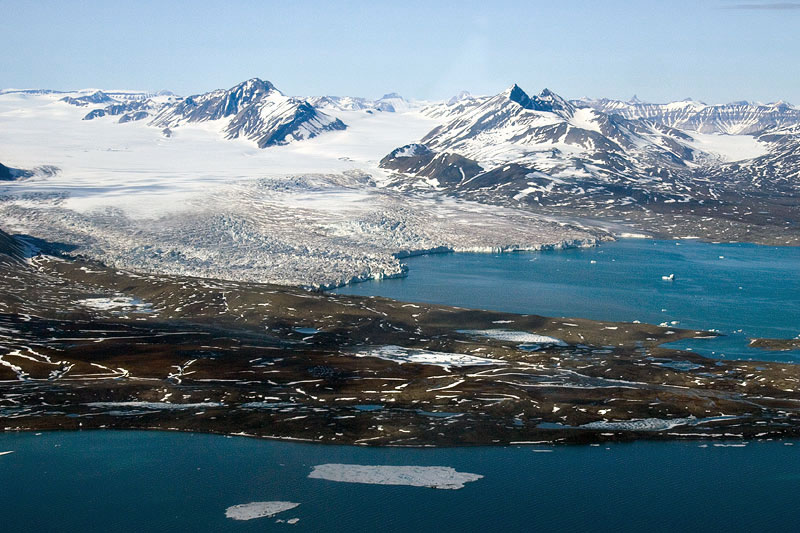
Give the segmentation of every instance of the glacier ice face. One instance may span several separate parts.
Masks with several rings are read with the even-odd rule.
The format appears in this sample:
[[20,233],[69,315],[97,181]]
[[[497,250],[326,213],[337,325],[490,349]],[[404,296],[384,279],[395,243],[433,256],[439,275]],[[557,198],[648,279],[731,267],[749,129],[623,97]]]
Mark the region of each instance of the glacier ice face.
[[402,276],[406,273],[401,257],[432,251],[462,251],[493,252],[540,249],[544,247],[581,245],[595,241],[592,232],[551,222],[524,211],[432,196],[403,194],[377,187],[368,176],[358,173],[330,175],[310,175],[252,180],[214,188],[213,194],[195,199],[191,210],[163,215],[154,220],[128,217],[124,212],[111,210],[80,212],[65,208],[63,198],[51,197],[25,202],[13,197],[0,202],[0,213],[18,232],[69,245],[76,252],[116,267],[148,272],[325,288],[362,280]]

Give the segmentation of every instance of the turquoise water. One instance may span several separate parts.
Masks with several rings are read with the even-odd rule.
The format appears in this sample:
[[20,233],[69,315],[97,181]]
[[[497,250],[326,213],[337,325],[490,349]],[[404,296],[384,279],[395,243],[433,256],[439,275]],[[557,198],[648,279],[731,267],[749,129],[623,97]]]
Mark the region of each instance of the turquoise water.
[[[800,334],[800,248],[772,247],[744,244],[713,244],[696,241],[662,241],[627,239],[593,248],[531,253],[487,254],[441,254],[408,258],[409,272],[406,278],[366,282],[338,289],[339,293],[384,296],[403,300],[453,305],[510,312],[619,321],[638,321],[656,324],[680,322],[672,327],[719,330],[725,337],[706,340],[694,339],[671,344],[712,357],[800,362],[800,351],[770,352],[747,347],[751,337],[792,338]],[[663,281],[662,276],[675,274],[674,281]]]
[[[0,451],[16,450],[0,457],[0,529],[5,532],[30,531],[316,531],[669,531],[692,530],[737,531],[795,531],[800,515],[795,496],[800,493],[800,443],[754,442],[745,447],[702,447],[697,443],[640,443],[603,446],[418,449],[313,445],[194,434],[112,431],[0,434]],[[373,464],[448,466],[486,476],[458,490],[339,483],[306,478],[314,465],[331,462]],[[273,518],[236,522],[225,517],[225,508],[242,502],[284,500],[302,504]],[[300,518],[296,525],[276,523],[276,519]]]

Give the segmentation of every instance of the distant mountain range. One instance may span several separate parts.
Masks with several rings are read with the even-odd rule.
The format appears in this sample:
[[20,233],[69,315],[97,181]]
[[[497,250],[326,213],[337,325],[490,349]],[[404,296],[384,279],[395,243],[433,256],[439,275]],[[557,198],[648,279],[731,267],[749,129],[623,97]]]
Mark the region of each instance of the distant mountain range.
[[[490,203],[611,211],[643,206],[648,209],[692,210],[708,211],[749,198],[752,207],[774,219],[775,209],[793,221],[800,207],[800,109],[783,102],[765,104],[744,102],[715,105],[689,100],[662,104],[604,99],[567,100],[549,89],[531,95],[515,84],[494,96],[475,96],[462,92],[447,101],[430,104],[410,102],[393,92],[375,100],[345,96],[294,97],[283,94],[271,83],[254,77],[233,87],[185,97],[166,92],[151,94],[121,91],[84,91],[63,94],[62,103],[87,109],[84,120],[144,121],[168,136],[187,124],[213,123],[224,139],[246,138],[262,148],[307,140],[334,131],[345,130],[357,114],[416,112],[439,123],[425,135],[391,151],[379,162],[382,168],[391,172],[389,184],[399,190],[430,190]],[[39,94],[58,94],[48,91],[27,91]]]
[[779,102],[768,104],[756,104],[744,101],[717,105],[709,105],[691,100],[660,104],[645,103],[634,99],[627,102],[607,99],[585,100],[576,101],[580,105],[584,105],[608,114],[617,114],[629,119],[646,119],[675,128],[704,133],[720,133],[736,135],[746,134],[752,135],[761,133],[768,129],[795,125],[800,123],[800,110],[784,102]]
[[148,120],[150,125],[162,128],[166,136],[170,135],[173,129],[185,124],[218,121],[220,129],[226,139],[244,138],[252,140],[261,148],[312,138],[328,131],[345,130],[347,125],[329,113],[342,111],[391,112],[407,111],[410,105],[398,94],[390,93],[377,100],[363,98],[326,96],[306,99],[286,96],[268,81],[253,78],[228,89],[222,89],[181,98],[167,92],[150,95],[131,93],[121,93],[113,96],[101,90],[75,96],[64,96],[61,101],[74,106],[91,108],[83,120],[92,120],[104,117],[119,117],[119,123]]
[[737,103],[713,106],[689,101],[666,104],[651,104],[606,100],[567,100],[547,89],[532,97],[516,85],[495,96],[478,97],[462,94],[450,101],[425,108],[422,112],[443,122],[418,141],[392,151],[381,162],[382,167],[396,172],[395,186],[401,189],[433,189],[493,203],[546,205],[560,207],[610,208],[636,204],[711,202],[743,195],[770,197],[800,194],[800,110],[784,103],[766,104]]
[[[462,92],[443,102],[410,101],[393,92],[377,99],[343,96],[288,97],[268,81],[254,78],[228,88],[184,97],[165,91],[157,93],[117,90],[88,90],[64,92],[34,89],[0,91],[12,118],[30,102],[39,120],[81,118],[103,124],[121,123],[119,139],[126,140],[124,128],[152,128],[154,136],[170,137],[191,128],[201,129],[222,141],[242,139],[262,149],[338,134],[336,142],[321,147],[309,142],[308,153],[321,161],[332,156],[331,168],[363,171],[399,194],[423,192],[527,209],[570,220],[605,219],[657,235],[701,235],[712,240],[739,240],[783,244],[800,242],[800,109],[784,102],[766,103],[737,102],[713,105],[691,100],[661,104],[605,99],[566,99],[548,89],[532,94],[515,84],[497,95],[477,96]],[[61,169],[2,153],[2,161],[22,168],[0,167],[1,181],[47,179]],[[330,151],[357,148],[357,159]],[[105,127],[85,128],[85,135],[104,135]],[[287,151],[285,162],[291,170],[293,154]],[[156,145],[186,146],[181,141]],[[62,113],[68,105],[74,113]],[[57,161],[66,168],[69,160]]]

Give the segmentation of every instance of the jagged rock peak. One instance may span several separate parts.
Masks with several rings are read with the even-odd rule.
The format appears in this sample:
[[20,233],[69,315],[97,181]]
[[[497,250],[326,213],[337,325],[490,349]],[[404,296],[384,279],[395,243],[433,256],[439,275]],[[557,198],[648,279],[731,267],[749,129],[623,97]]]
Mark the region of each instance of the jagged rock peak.
[[507,89],[502,94],[525,109],[538,111],[553,112],[561,114],[570,115],[574,112],[574,106],[557,94],[547,88],[543,89],[539,95],[531,97],[521,88],[516,84],[513,85]]
[[533,98],[537,105],[537,109],[544,111],[563,111],[571,114],[574,110],[573,106],[562,97],[547,88],[544,88],[539,95]]
[[512,101],[516,102],[524,108],[531,109],[531,100],[527,93],[522,89],[515,83],[505,91],[502,94],[506,96]]

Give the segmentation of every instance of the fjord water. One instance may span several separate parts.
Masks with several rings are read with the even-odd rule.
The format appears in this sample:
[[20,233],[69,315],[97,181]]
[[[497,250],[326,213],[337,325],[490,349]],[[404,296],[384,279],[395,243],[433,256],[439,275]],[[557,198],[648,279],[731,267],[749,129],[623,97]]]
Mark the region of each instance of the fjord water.
[[[100,430],[102,431],[0,434],[0,450],[16,450],[0,457],[1,530],[8,533],[20,531],[254,531],[277,530],[327,531],[674,531],[679,530],[740,531],[793,531],[800,519],[796,498],[800,487],[800,443],[756,442],[744,447],[721,447],[684,442],[617,444],[607,446],[442,448],[438,449],[377,448],[305,444],[197,434]],[[448,466],[485,476],[456,490],[340,483],[307,477],[314,464],[334,463]],[[297,502],[300,506],[277,516],[246,521],[227,520],[225,509],[235,504],[273,500]],[[296,525],[275,522],[279,519],[300,518]]]
[[[716,329],[725,336],[713,339],[692,339],[670,344],[671,347],[690,349],[706,356],[734,359],[769,360],[800,363],[800,351],[771,352],[749,347],[749,338],[792,338],[800,335],[800,248],[763,246],[748,244],[714,244],[691,240],[671,241],[640,239],[624,239],[589,248],[523,253],[488,254],[466,253],[428,255],[408,258],[409,272],[407,278],[372,281],[344,287],[335,292],[359,295],[375,295],[404,300],[510,312],[614,321],[638,321],[690,329]],[[661,279],[671,274],[675,275],[673,282]]]
[[[0,433],[0,456],[0,531],[255,531],[288,529],[318,531],[550,531],[794,530],[800,519],[796,496],[800,491],[800,442],[644,442],[598,446],[522,446],[424,449],[336,446],[181,433],[120,431]],[[748,336],[795,337],[799,329],[800,282],[797,275],[798,249],[662,241],[626,240],[590,249],[510,254],[448,254],[411,258],[409,278],[359,284],[337,291],[514,312],[661,323],[680,320],[680,327],[719,329],[731,337],[706,341],[708,354],[749,357]],[[340,483],[306,477],[315,465],[328,463],[446,466],[485,477],[458,490]],[[300,506],[277,516],[241,522],[225,518],[227,506],[272,499],[297,502]],[[799,362],[797,352],[760,352],[758,357]],[[299,517],[297,525],[275,522]],[[662,281],[661,276],[673,273],[675,281]]]

